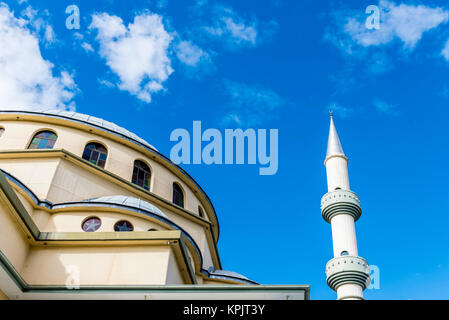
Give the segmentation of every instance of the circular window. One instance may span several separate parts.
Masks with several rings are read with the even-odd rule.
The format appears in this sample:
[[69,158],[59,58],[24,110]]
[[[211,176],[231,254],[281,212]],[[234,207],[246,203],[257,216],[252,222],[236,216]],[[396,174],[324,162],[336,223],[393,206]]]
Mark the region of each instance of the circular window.
[[83,222],[82,227],[83,231],[88,232],[93,232],[97,231],[100,227],[101,225],[101,221],[99,218],[95,217],[90,217]]
[[133,231],[133,225],[128,221],[122,220],[118,222],[114,225],[114,231],[120,232],[125,231]]

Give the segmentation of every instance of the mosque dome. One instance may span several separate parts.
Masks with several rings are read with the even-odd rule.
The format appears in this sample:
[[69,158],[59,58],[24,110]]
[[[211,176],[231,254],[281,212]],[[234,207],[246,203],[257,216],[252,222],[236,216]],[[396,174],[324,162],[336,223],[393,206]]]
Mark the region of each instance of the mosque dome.
[[66,119],[74,122],[78,122],[90,125],[103,130],[108,131],[121,136],[127,139],[134,141],[154,150],[157,151],[157,149],[146,141],[135,134],[122,127],[119,126],[112,122],[107,121],[103,119],[88,115],[72,111],[59,110],[55,109],[38,109],[31,111],[25,110],[9,109],[1,108],[0,113],[13,113],[15,114],[20,113],[27,114],[42,115],[64,119]]

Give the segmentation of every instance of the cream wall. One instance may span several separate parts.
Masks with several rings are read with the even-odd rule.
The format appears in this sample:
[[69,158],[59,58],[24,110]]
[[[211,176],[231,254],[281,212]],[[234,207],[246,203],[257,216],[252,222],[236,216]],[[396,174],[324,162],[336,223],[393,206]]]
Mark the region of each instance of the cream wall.
[[4,292],[0,290],[0,300],[9,300],[9,298],[3,293]]
[[[4,201],[0,198],[0,250],[12,266],[21,276],[25,282],[31,285],[74,285],[70,282],[74,275],[79,274],[79,285],[150,285],[181,284],[185,283],[182,277],[171,246],[167,245],[112,245],[106,246],[102,245],[64,246],[44,246],[30,245],[24,233],[25,228],[17,222],[16,215],[9,210]],[[49,218],[49,224],[53,220]],[[138,222],[136,226],[140,227]]]
[[[201,204],[192,191],[171,172],[160,164],[133,149],[108,139],[77,129],[58,125],[20,120],[22,121],[0,121],[0,125],[6,129],[0,140],[0,150],[25,150],[36,133],[45,129],[55,131],[58,136],[54,149],[64,149],[81,157],[85,144],[94,141],[104,144],[108,150],[108,157],[105,169],[130,182],[135,159],[144,160],[152,169],[151,192],[171,202],[172,184],[176,180],[183,188],[185,196],[185,208],[199,216],[198,208]],[[61,203],[111,195],[125,195],[143,198],[130,189],[108,181],[103,178],[68,160],[55,157],[45,158],[18,158],[14,159],[0,158],[0,167],[14,176],[26,185],[42,200],[47,200],[53,203]],[[212,256],[208,246],[205,233],[204,224],[199,224],[176,213],[155,204],[175,223],[179,225],[189,233],[198,245],[206,263],[203,267],[206,269],[213,265]],[[35,218],[39,219],[36,223],[43,223],[40,227],[52,229],[42,221],[49,218],[42,212],[37,212]],[[80,224],[77,220],[74,226],[77,230]],[[65,229],[68,229],[71,222],[67,221]],[[151,199],[145,198],[145,200],[151,203]]]
[[0,159],[0,168],[11,174],[18,179],[34,192],[36,196],[42,199],[48,199],[48,194],[52,185],[52,181],[60,161],[56,158],[40,158],[28,159],[22,158],[24,159]]
[[94,198],[113,195],[118,195],[137,196],[132,192],[125,189],[119,185],[110,182],[101,177],[91,173],[84,168],[76,165],[66,160],[62,160],[56,171],[52,181],[52,185],[49,191],[47,199],[54,203],[60,203],[85,200],[86,199]]
[[135,231],[146,231],[150,229],[156,229],[160,231],[165,230],[169,230],[169,228],[147,218],[147,219],[130,215],[125,215],[121,213],[104,212],[94,211],[83,212],[63,212],[51,214],[47,224],[41,230],[44,232],[83,232],[82,227],[82,223],[89,217],[98,217],[101,221],[101,225],[97,232],[114,232],[114,224],[121,220],[128,220],[133,226]]
[[182,284],[183,282],[182,276],[178,267],[175,256],[171,250],[168,261],[166,277],[165,284],[170,285]]
[[[213,263],[212,258],[210,254],[204,254],[203,257],[203,265],[206,266],[205,269],[208,270],[208,268],[212,266],[213,268]],[[207,241],[203,241],[201,244],[200,250],[202,250],[202,252],[210,253],[210,249],[208,244]]]
[[[82,200],[110,195],[120,195],[135,196],[135,194],[117,184],[110,183],[102,178],[91,173],[82,168],[77,166],[66,159],[46,158],[34,163],[32,159],[21,159],[0,159],[0,167],[22,181],[26,180],[26,168],[32,167],[34,171],[43,172],[48,166],[47,161],[52,164],[59,163],[56,170],[47,171],[47,175],[39,174],[40,179],[33,182],[32,186],[49,185],[48,196],[44,196],[45,191],[33,188],[29,188],[43,200],[48,200],[55,204]],[[18,194],[37,226],[44,232],[58,231],[63,232],[75,232],[82,231],[81,226],[83,220],[91,216],[99,216],[105,224],[97,231],[112,231],[114,223],[125,218],[135,225],[135,230],[146,230],[150,228],[163,229],[154,222],[148,222],[152,219],[141,214],[129,215],[119,214],[105,215],[104,209],[92,208],[81,212],[71,208],[71,212],[50,213],[40,209],[34,209],[22,195]],[[201,251],[203,258],[203,268],[207,270],[211,265],[215,268],[206,237],[206,232],[203,226],[160,206],[156,205],[167,216],[169,220],[182,227],[195,241]],[[50,172],[55,172],[55,177],[50,176]],[[149,199],[144,200],[152,203]],[[104,216],[108,218],[103,221]]]
[[[164,285],[169,281],[175,284],[183,284],[182,278],[172,271],[168,277],[168,272],[172,253],[169,247],[143,246],[127,246],[125,251],[122,247],[90,247],[35,247],[31,251],[21,272],[22,276],[27,283],[35,285],[63,285],[78,273],[79,277],[79,285]],[[170,265],[171,269],[177,266]]]
[[182,186],[185,196],[184,203],[186,209],[198,215],[198,208],[200,202],[191,190],[171,172],[158,163],[133,149],[106,138],[87,132],[73,128],[51,124],[27,121],[0,121],[0,126],[6,129],[0,140],[0,150],[23,150],[27,148],[33,136],[39,131],[47,129],[55,132],[59,136],[53,149],[65,149],[72,153],[81,157],[86,144],[90,142],[98,142],[103,144],[108,150],[108,157],[106,163],[105,169],[116,174],[126,180],[131,181],[134,162],[137,159],[142,160],[148,164],[152,171],[151,185],[150,186],[152,192],[169,201],[172,201],[172,186],[173,182],[177,182]]
[[[22,182],[27,180],[28,168],[32,167],[35,172],[47,172],[34,177],[31,184],[24,183],[42,200],[48,200],[54,204],[77,201],[110,195],[137,196],[134,193],[118,184],[114,184],[74,164],[67,159],[49,158],[43,158],[36,162],[27,158],[17,159],[0,159],[0,167],[13,175]],[[103,219],[104,215],[96,209],[71,214],[63,213],[58,214],[46,212],[40,209],[33,209],[26,199],[20,196],[22,201],[35,222],[41,230],[47,232],[56,231],[73,232],[82,231],[80,228],[82,221],[88,217],[96,215]],[[194,239],[202,253],[204,262],[203,266],[204,270],[214,266],[211,253],[206,238],[206,232],[203,226],[165,208],[155,204],[171,221],[180,226]],[[122,219],[128,219],[138,230],[147,230],[152,227],[159,229],[154,223],[148,223],[152,218],[136,213],[142,218],[137,218],[132,215],[126,216],[117,213],[113,218],[108,217],[107,223],[117,222]],[[49,171],[45,169],[56,163],[56,169]],[[43,185],[48,186],[47,192],[38,187]],[[112,231],[112,226],[110,230],[102,229],[97,231]],[[144,200],[152,203],[149,199]]]
[[[127,220],[132,223],[134,227],[134,231],[146,231],[152,228],[159,230],[168,230],[172,228],[151,217],[138,213],[131,212],[127,213],[113,211],[118,209],[99,207],[86,207],[82,208],[76,207],[67,208],[54,211],[49,211],[39,207],[37,209],[33,208],[25,197],[16,191],[17,195],[29,213],[35,223],[42,232],[83,232],[82,228],[82,224],[86,218],[94,216],[100,218],[102,223],[101,227],[96,232],[109,232],[114,231],[113,227],[115,223],[121,220]],[[207,270],[209,267],[214,266],[210,250],[203,227],[185,218],[163,209],[163,213],[167,215],[169,220],[181,226],[194,240],[202,254],[203,260],[203,268]]]
[[10,213],[9,209],[5,206],[4,202],[0,200],[0,251],[6,256],[7,256],[11,264],[18,270],[22,269],[24,265],[26,257],[29,253],[30,248],[20,227],[17,221],[13,217]]

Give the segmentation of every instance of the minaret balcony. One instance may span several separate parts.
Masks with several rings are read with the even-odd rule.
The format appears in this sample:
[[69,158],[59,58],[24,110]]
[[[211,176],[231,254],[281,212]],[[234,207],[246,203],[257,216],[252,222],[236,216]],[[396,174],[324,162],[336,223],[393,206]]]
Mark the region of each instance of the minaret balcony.
[[329,261],[326,265],[326,269],[327,283],[332,289],[336,291],[339,286],[346,284],[355,284],[360,286],[362,290],[366,289],[369,285],[371,281],[370,274],[370,270],[368,262],[364,259],[360,257],[356,256],[341,256],[333,259]]
[[347,214],[353,216],[355,222],[360,218],[362,212],[360,204],[360,200],[356,193],[348,190],[337,189],[329,192],[324,195],[321,200],[321,206],[322,216],[329,224],[333,217],[339,214]]

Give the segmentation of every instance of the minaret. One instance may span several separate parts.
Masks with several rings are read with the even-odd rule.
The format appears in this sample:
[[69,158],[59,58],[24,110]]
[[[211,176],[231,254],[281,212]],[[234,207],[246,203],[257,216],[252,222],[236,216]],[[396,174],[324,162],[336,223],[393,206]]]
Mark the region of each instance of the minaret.
[[322,197],[321,202],[322,217],[331,224],[334,256],[334,258],[327,263],[326,268],[327,283],[333,290],[337,292],[338,300],[359,300],[363,299],[363,291],[369,284],[371,280],[369,274],[370,272],[368,262],[364,259],[358,256],[355,223],[361,215],[360,201],[357,195],[350,190],[348,171],[347,165],[348,159],[344,152],[334,124],[332,113],[330,115],[330,125],[327,152],[324,164],[326,168],[327,175],[328,193]]

